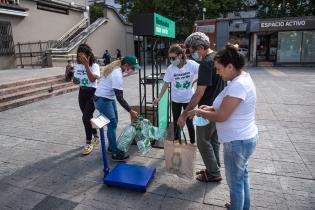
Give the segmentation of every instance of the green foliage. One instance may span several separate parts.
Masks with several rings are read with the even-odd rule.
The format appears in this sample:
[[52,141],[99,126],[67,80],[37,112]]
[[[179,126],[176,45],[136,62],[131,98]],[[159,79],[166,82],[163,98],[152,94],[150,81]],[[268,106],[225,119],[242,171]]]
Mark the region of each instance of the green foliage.
[[258,12],[258,17],[263,18],[267,18],[286,17],[291,17],[308,16],[315,15],[315,1],[309,0],[258,0],[259,9]]
[[238,10],[242,9],[242,0],[228,0],[224,1],[210,0],[191,0],[187,1],[179,0],[118,0],[122,6],[120,13],[127,15],[130,22],[133,22],[135,16],[141,13],[151,13],[155,12],[164,16],[176,22],[176,39],[182,41],[192,32],[194,23],[197,20],[201,20],[203,16],[203,8],[206,8],[205,16],[207,19],[216,18],[221,14],[226,14],[230,11]]
[[94,5],[90,5],[90,19],[91,23],[92,23],[99,18],[104,16],[103,13],[104,5],[100,4],[92,4]]

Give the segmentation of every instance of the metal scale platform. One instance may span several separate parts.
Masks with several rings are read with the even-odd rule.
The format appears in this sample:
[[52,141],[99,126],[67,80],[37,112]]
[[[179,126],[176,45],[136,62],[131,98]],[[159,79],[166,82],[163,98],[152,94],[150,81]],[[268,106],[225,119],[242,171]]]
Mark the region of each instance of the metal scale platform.
[[108,186],[115,186],[125,188],[143,191],[145,192],[148,186],[152,180],[155,174],[156,170],[155,168],[138,165],[132,164],[121,163],[116,165],[112,170],[110,170],[107,157],[106,150],[104,131],[103,127],[109,123],[109,120],[104,116],[100,114],[99,116],[91,120],[93,127],[99,128],[100,132],[100,139],[101,145],[104,170],[104,175],[103,182]]

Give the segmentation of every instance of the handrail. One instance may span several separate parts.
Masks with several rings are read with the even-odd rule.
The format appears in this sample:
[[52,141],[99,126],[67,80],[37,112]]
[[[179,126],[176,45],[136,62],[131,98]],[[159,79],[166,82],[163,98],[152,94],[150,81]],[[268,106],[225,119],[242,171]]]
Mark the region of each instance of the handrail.
[[78,29],[82,27],[82,25],[86,24],[88,22],[88,18],[86,17],[83,19],[69,30],[57,40],[59,42],[63,40],[67,37],[67,38],[74,34]]
[[108,19],[106,18],[100,18],[98,19],[90,25],[68,42],[60,48],[61,47],[55,47],[48,49],[52,52],[57,53],[66,53],[70,51],[76,46],[83,40],[85,39],[91,34],[99,27],[104,23],[108,21]]

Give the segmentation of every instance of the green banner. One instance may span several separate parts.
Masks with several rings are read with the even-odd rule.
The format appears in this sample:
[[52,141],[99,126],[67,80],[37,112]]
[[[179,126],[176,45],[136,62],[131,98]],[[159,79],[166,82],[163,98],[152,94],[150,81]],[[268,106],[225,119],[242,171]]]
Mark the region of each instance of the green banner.
[[[167,89],[161,99],[159,100],[158,105],[158,127],[164,129],[165,129],[168,127],[168,123],[169,99],[169,93],[168,89]],[[159,91],[160,92],[163,86],[164,82],[165,81],[159,81],[158,87]]]
[[175,22],[167,18],[156,13],[154,13],[154,35],[160,36],[164,37],[175,38]]

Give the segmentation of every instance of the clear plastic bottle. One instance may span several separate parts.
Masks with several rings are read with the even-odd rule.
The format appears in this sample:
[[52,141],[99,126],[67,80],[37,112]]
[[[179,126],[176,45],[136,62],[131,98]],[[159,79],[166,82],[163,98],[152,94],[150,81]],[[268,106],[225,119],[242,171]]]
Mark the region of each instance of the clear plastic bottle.
[[137,130],[137,134],[135,138],[135,140],[137,144],[139,151],[140,154],[143,155],[147,154],[152,148],[151,145],[150,139],[144,136],[141,130],[141,128],[138,128]]
[[166,135],[165,129],[161,129],[157,127],[153,126],[151,126],[149,130],[149,137],[152,139],[162,141],[165,139],[165,135]]
[[126,127],[122,132],[117,141],[117,148],[122,151],[124,152],[128,152],[130,148],[132,141],[135,137],[137,133],[136,130],[135,126],[131,125],[131,126]]
[[150,121],[147,119],[143,119],[141,122],[142,133],[143,135],[144,136],[148,138],[149,138],[149,132],[151,125]]

